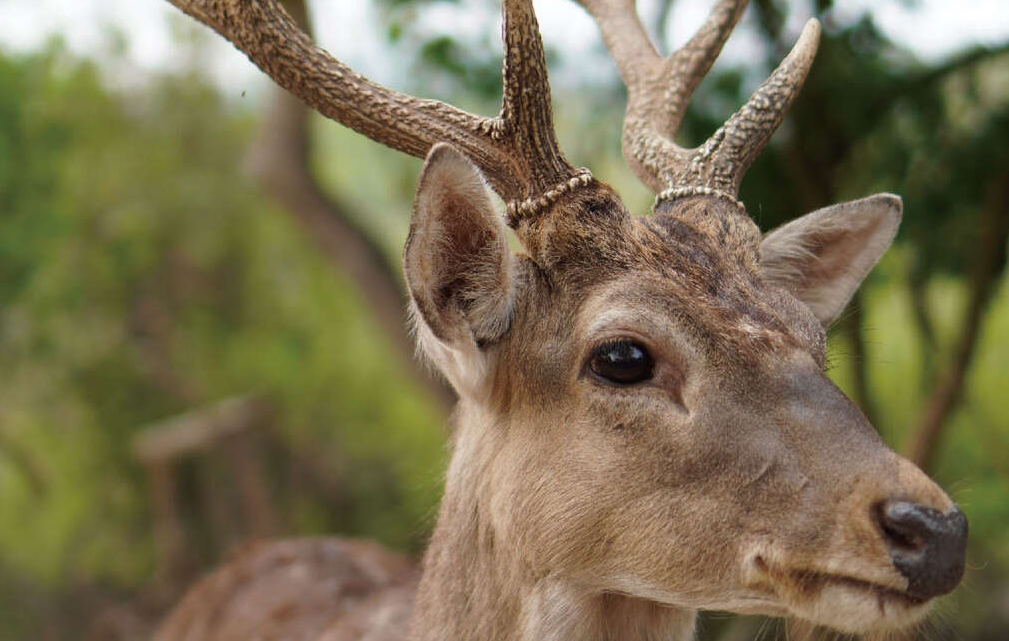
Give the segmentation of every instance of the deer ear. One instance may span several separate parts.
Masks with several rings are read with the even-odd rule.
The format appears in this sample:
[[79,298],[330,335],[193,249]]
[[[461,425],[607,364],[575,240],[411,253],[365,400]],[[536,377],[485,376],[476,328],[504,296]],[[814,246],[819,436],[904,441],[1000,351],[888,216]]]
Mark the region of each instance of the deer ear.
[[414,310],[420,345],[459,389],[459,383],[451,371],[460,357],[471,358],[479,354],[481,346],[499,339],[508,328],[512,301],[511,260],[505,229],[501,218],[493,209],[484,180],[476,167],[463,155],[447,144],[437,144],[429,153],[422,171],[414,203],[410,228],[404,252],[404,271]]
[[761,245],[761,270],[765,281],[783,287],[808,306],[824,326],[828,326],[841,312],[859,285],[893,240],[901,218],[902,202],[897,195],[879,194],[859,200],[835,205],[815,211],[782,226],[766,234]]

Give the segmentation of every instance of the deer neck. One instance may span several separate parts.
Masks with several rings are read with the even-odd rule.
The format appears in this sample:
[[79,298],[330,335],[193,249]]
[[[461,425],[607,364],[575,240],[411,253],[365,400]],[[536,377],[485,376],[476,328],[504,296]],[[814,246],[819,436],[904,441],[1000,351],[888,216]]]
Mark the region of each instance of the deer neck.
[[540,576],[529,565],[520,547],[503,540],[495,527],[490,497],[484,490],[489,482],[488,470],[495,452],[499,451],[492,425],[464,402],[457,411],[453,451],[438,521],[424,560],[424,569],[411,624],[412,641],[430,641],[446,639],[500,641],[681,641],[693,639],[695,611],[664,606],[651,601],[586,589],[574,581],[556,576]]

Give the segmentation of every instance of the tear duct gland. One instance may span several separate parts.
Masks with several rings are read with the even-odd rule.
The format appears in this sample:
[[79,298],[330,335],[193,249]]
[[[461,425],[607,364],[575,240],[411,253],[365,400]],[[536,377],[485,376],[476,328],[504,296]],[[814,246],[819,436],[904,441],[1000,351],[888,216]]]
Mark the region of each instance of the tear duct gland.
[[[917,468],[885,446],[857,408],[824,376],[824,331],[892,240],[901,216],[900,198],[885,194],[820,209],[762,236],[736,197],[741,178],[783,117],[812,63],[820,27],[808,23],[795,48],[747,104],[698,149],[683,149],[672,142],[688,101],[745,8],[744,0],[720,0],[693,39],[669,57],[660,56],[646,37],[630,0],[581,0],[599,25],[629,92],[623,140],[624,155],[641,180],[658,194],[652,215],[633,219],[610,188],[566,162],[553,133],[549,91],[535,16],[529,0],[504,0],[504,101],[498,118],[484,118],[394,92],[358,76],[314,46],[272,0],[171,0],[230,39],[274,78],[320,111],[382,143],[427,159],[420,178],[403,263],[420,348],[459,392],[445,493],[420,580],[405,572],[379,572],[346,546],[331,554],[333,571],[295,572],[304,555],[288,550],[285,580],[249,568],[283,565],[274,549],[248,553],[195,589],[165,624],[160,639],[226,638],[227,611],[267,619],[287,592],[293,605],[315,603],[304,595],[354,584],[353,607],[334,595],[328,612],[288,617],[303,638],[522,639],[690,639],[697,608],[791,616],[849,632],[895,629],[920,620],[934,598],[954,588],[963,573],[966,521],[947,496]],[[487,185],[507,202],[506,222],[491,208]],[[509,252],[504,222],[517,233],[525,251]]]

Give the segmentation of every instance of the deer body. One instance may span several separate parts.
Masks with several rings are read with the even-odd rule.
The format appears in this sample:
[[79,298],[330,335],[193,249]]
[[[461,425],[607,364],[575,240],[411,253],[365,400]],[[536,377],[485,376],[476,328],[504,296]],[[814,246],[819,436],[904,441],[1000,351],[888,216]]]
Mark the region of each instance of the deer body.
[[[271,0],[172,1],[229,37],[280,82],[340,121],[405,152],[426,156],[403,258],[419,346],[459,393],[444,498],[419,581],[401,561],[351,544],[309,542],[256,548],[195,587],[162,628],[159,639],[239,639],[255,630],[264,638],[464,640],[684,640],[692,638],[697,609],[789,616],[854,634],[905,627],[924,617],[934,597],[954,589],[963,572],[966,520],[941,488],[884,444],[862,414],[824,375],[825,331],[895,235],[901,212],[900,198],[885,194],[823,208],[763,236],[735,196],[743,174],[780,122],[812,62],[819,27],[811,21],[791,54],[741,110],[701,147],[687,151],[671,141],[688,99],[741,14],[746,2],[720,0],[695,38],[669,58],[661,58],[648,43],[630,0],[581,0],[597,20],[629,91],[623,150],[636,174],[659,194],[651,216],[633,218],[610,188],[567,164],[554,139],[541,43],[529,1],[504,0],[505,96],[501,116],[489,120],[411,99],[367,82],[310,45]],[[507,219],[526,251],[509,252],[504,222],[490,203],[488,185],[507,201]],[[387,122],[397,109],[413,124],[407,130]],[[307,61],[300,75],[291,71],[299,55]]]

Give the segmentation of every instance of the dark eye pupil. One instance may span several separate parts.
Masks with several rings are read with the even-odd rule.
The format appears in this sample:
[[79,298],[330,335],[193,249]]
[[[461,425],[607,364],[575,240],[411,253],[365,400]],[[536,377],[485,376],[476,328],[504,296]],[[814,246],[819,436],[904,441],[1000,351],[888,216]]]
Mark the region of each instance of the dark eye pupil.
[[590,363],[590,368],[595,374],[608,381],[620,384],[631,384],[641,382],[652,377],[653,361],[644,346],[632,340],[623,339],[602,345],[594,350]]

